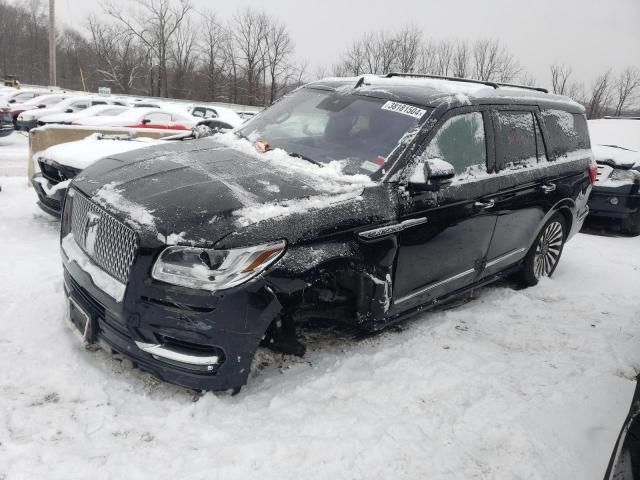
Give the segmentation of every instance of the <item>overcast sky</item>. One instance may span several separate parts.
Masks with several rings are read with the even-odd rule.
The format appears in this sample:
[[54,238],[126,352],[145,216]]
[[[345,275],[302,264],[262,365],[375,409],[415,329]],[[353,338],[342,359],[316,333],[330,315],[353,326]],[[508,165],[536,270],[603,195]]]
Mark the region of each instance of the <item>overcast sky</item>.
[[[287,25],[295,43],[298,58],[308,60],[311,73],[319,66],[332,66],[351,42],[365,32],[382,28],[390,30],[412,23],[422,29],[425,35],[438,39],[459,37],[472,40],[483,37],[495,37],[504,42],[542,86],[549,83],[548,66],[556,61],[572,65],[575,75],[588,83],[598,74],[609,68],[620,69],[629,65],[640,66],[640,0],[282,0],[225,0],[192,0],[197,9],[209,8],[219,13],[221,19],[231,18],[235,10],[249,5],[261,9],[278,18]],[[57,0],[57,14],[59,22],[81,27],[90,13],[100,14],[101,0]],[[129,0],[118,0],[124,7],[133,3]]]

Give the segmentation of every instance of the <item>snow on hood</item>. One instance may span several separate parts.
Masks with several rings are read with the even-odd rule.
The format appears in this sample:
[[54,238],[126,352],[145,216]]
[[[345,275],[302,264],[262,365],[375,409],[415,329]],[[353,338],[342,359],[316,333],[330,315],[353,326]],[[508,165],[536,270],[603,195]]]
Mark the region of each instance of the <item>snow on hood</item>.
[[92,197],[93,200],[108,210],[115,210],[121,212],[126,215],[131,222],[140,228],[145,229],[155,229],[156,220],[152,211],[140,205],[129,200],[122,195],[123,190],[117,188],[116,183],[110,183],[101,187]]
[[296,199],[267,203],[260,203],[245,199],[245,207],[235,211],[234,216],[238,217],[237,224],[243,226],[275,218],[327,207],[347,200],[359,198],[364,188],[375,184],[367,175],[348,175],[343,173],[344,163],[339,161],[333,161],[328,164],[321,166],[313,164],[302,159],[290,156],[287,152],[281,149],[276,149],[263,153],[259,153],[251,142],[240,138],[230,132],[214,136],[215,141],[233,149],[249,155],[263,162],[268,162],[278,169],[295,175],[314,178],[313,188],[321,194],[301,199]]
[[102,158],[113,155],[143,148],[149,146],[167,143],[165,141],[142,137],[136,138],[107,136],[97,133],[95,133],[82,140],[64,143],[50,147],[47,149],[34,155],[35,157],[53,161],[59,164],[73,168],[82,170]]
[[588,126],[592,145],[615,145],[640,152],[640,120],[628,119],[599,119],[595,120],[588,120]]
[[602,163],[622,168],[635,169],[640,169],[640,151],[633,150],[618,146],[602,145],[593,145],[592,149],[595,158],[598,163]]

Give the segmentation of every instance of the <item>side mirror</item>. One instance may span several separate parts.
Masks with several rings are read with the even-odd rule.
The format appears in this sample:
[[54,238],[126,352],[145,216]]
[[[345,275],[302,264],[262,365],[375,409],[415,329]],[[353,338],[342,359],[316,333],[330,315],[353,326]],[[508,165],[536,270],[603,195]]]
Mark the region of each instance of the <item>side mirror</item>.
[[142,124],[146,125],[147,124],[151,123],[151,120],[149,119],[143,119],[142,122]]
[[10,104],[16,103],[16,100],[14,99],[12,99],[7,102]]
[[69,108],[66,110],[65,109],[65,113],[73,113],[73,109]]
[[435,158],[418,163],[415,170],[409,179],[409,186],[410,190],[419,191],[438,191],[443,187],[451,183],[451,179],[455,176],[455,168],[449,163],[440,159]]
[[41,109],[46,107],[47,106],[43,104],[39,104],[38,106],[37,104],[37,108]]

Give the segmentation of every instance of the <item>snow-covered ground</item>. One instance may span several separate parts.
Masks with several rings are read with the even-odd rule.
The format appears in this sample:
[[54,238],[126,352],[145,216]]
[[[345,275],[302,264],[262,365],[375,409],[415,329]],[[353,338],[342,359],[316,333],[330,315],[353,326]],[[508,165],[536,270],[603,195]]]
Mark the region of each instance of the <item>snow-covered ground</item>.
[[25,186],[26,142],[13,134],[8,146],[0,139],[0,390],[0,479],[189,479],[455,479],[601,479],[633,392],[633,379],[640,366],[640,328],[638,300],[640,273],[640,238],[605,237],[580,234],[568,244],[554,278],[527,290],[515,290],[505,283],[478,291],[473,301],[429,314],[375,337],[357,340],[328,334],[310,336],[308,356],[303,360],[265,354],[268,365],[258,369],[239,396],[206,394],[198,398],[193,392],[159,382],[100,351],[84,351],[66,324],[56,221],[37,209],[34,192]]

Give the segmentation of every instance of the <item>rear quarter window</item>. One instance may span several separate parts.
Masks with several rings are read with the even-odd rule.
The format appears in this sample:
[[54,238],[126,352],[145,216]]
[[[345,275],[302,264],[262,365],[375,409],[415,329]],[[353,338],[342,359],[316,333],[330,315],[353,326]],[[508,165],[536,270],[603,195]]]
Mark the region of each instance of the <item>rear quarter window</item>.
[[496,170],[511,169],[517,169],[534,165],[538,162],[534,117],[531,111],[496,111],[494,126],[496,133]]
[[590,143],[586,118],[583,114],[577,114],[559,110],[542,110],[541,115],[545,125],[548,136],[548,145],[550,152],[555,159],[565,157],[570,152],[578,150],[590,148]]

